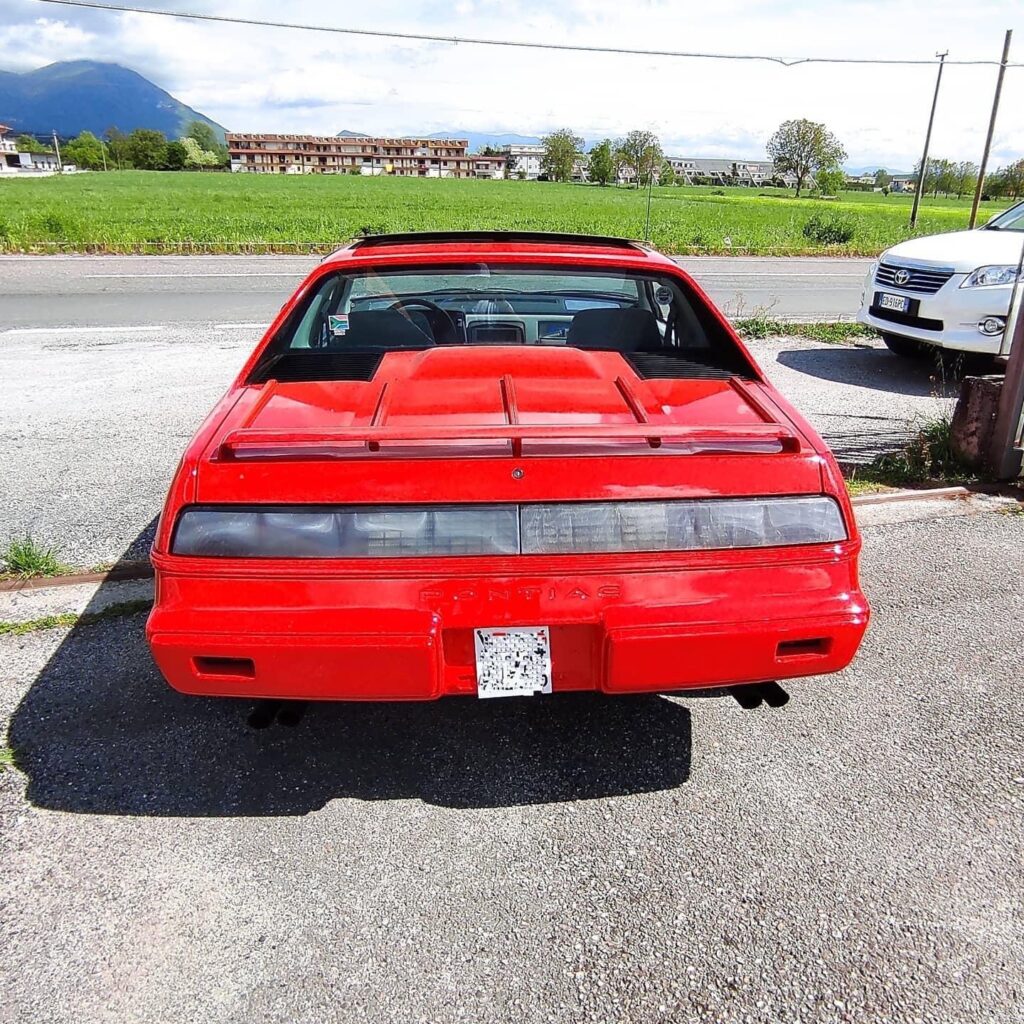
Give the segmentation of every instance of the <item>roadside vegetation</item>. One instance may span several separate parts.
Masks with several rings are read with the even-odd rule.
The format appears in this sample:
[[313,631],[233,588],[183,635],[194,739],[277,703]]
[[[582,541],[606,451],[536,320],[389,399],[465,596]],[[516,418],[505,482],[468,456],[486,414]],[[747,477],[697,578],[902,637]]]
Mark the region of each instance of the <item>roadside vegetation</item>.
[[46,616],[37,619],[25,621],[0,621],[0,636],[6,635],[17,636],[52,629],[95,624],[106,620],[127,617],[150,609],[153,600],[141,599],[111,605],[99,612],[68,613]]
[[[606,234],[638,238],[644,235],[647,195],[644,189],[549,182],[427,179],[337,175],[255,175],[146,171],[115,171],[0,182],[0,252],[326,252],[358,234],[399,230],[524,229]],[[915,233],[908,228],[910,195],[844,191],[839,199],[795,198],[791,190],[771,188],[658,185],[652,189],[650,241],[663,251],[680,254],[872,255],[908,237],[966,228],[969,214],[969,199],[925,197]],[[1009,205],[1009,199],[983,203],[982,220]]]
[[857,339],[870,339],[878,336],[871,327],[851,321],[833,321],[793,322],[776,319],[766,314],[756,313],[748,317],[743,317],[733,320],[733,325],[739,334],[746,339],[761,339],[778,336],[791,337],[800,337],[831,344],[846,344],[855,343]]
[[850,494],[868,493],[893,488],[923,488],[949,486],[977,483],[981,478],[976,470],[963,463],[958,457],[952,442],[952,415],[944,414],[925,421],[915,437],[904,447],[898,451],[881,455],[866,466],[850,467],[845,474]]
[[29,536],[23,538],[11,540],[6,548],[0,555],[0,578],[26,578],[61,575],[69,571],[69,567],[61,561],[53,548],[42,546]]

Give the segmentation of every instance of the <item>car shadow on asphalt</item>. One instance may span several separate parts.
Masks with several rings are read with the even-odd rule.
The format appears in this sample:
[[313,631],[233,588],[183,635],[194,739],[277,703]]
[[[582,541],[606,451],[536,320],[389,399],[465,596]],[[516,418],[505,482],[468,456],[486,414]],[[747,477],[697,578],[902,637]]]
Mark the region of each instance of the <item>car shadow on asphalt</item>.
[[[590,693],[484,701],[461,697],[426,703],[311,703],[297,725],[252,729],[247,723],[252,701],[188,697],[170,690],[156,669],[144,640],[145,609],[134,613],[75,625],[45,665],[12,716],[8,741],[27,780],[27,797],[37,807],[77,813],[166,816],[239,816],[298,815],[317,810],[333,799],[417,799],[451,808],[483,808],[579,800],[670,789],[688,781],[691,759],[691,719],[688,709],[662,696],[612,698]],[[102,587],[87,612],[99,612],[105,598]]]
[[776,359],[780,364],[802,373],[825,380],[882,391],[912,396],[957,397],[960,387],[960,379],[954,368],[944,367],[929,359],[913,360],[901,359],[882,349],[863,347],[836,347],[831,348],[797,349],[779,352]]

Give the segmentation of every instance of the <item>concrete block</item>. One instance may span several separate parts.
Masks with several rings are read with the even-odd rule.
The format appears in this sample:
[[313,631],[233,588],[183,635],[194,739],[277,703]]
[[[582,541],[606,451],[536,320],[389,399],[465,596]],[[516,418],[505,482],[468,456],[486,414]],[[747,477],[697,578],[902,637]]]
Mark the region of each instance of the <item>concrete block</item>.
[[988,462],[999,405],[1003,382],[1002,375],[968,376],[963,379],[951,426],[951,443],[956,454],[964,463],[976,469],[983,469]]

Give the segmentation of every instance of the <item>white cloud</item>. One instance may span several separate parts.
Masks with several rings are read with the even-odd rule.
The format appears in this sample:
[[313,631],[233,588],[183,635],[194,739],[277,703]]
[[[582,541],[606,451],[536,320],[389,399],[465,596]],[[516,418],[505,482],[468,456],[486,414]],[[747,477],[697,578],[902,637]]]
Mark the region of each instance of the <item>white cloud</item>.
[[[804,116],[826,122],[844,142],[852,163],[909,167],[918,158],[934,80],[934,68],[848,65],[783,67],[760,63],[585,54],[418,42],[182,21],[160,17],[51,9],[30,0],[0,0],[0,51],[16,56],[19,67],[78,57],[119,61],[137,69],[190,105],[236,130],[335,132],[343,127],[386,134],[451,129],[532,133],[569,125],[590,139],[647,126],[658,132],[668,150],[702,155],[757,156],[781,119]],[[937,49],[951,49],[950,59],[997,59],[1004,29],[1021,20],[1020,0],[984,0],[971,6],[944,0],[875,0],[685,3],[678,0],[570,0],[542,3],[537,0],[384,0],[358,7],[320,0],[282,4],[269,0],[192,0],[189,10],[359,28],[593,45],[807,56],[932,58]],[[996,68],[948,66],[945,74],[932,149],[934,155],[979,159],[984,137]],[[997,164],[1024,154],[1024,68],[1008,70],[994,152]],[[1018,59],[1024,60],[1024,32],[1018,32]]]

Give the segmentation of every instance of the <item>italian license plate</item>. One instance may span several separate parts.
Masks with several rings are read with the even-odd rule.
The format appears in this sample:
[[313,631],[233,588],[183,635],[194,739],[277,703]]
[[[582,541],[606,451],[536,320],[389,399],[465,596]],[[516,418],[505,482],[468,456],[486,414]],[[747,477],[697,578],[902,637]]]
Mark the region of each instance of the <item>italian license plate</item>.
[[552,677],[549,627],[477,628],[474,635],[478,698],[532,695],[538,693],[551,693]]
[[910,303],[910,299],[904,296],[887,293],[878,293],[877,304],[880,308],[904,313],[908,311]]

